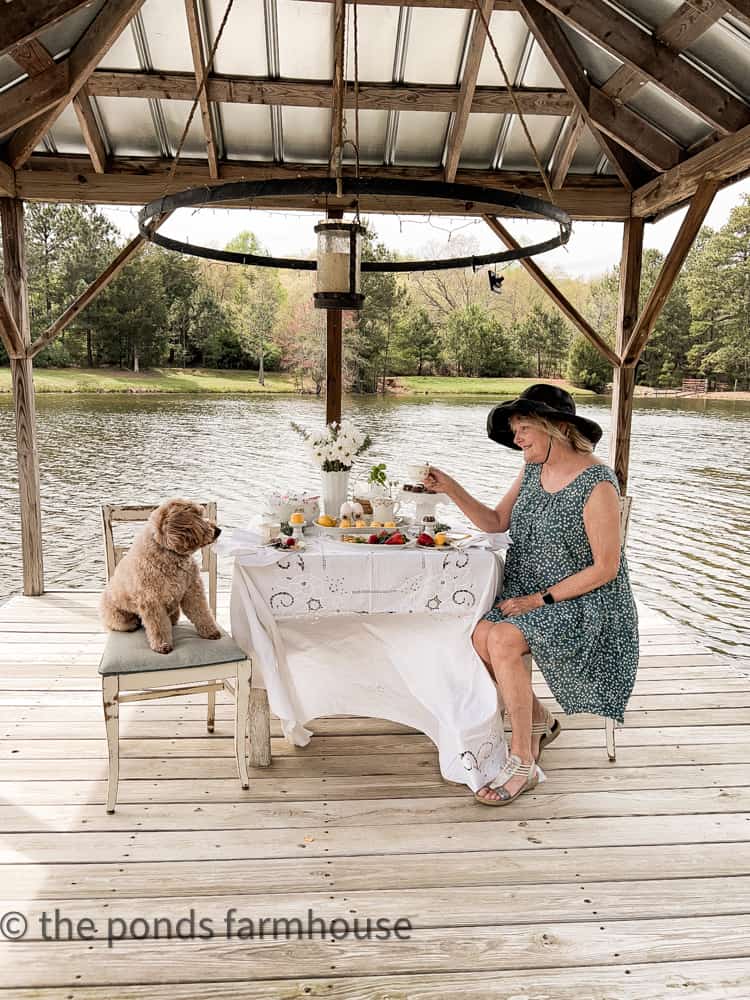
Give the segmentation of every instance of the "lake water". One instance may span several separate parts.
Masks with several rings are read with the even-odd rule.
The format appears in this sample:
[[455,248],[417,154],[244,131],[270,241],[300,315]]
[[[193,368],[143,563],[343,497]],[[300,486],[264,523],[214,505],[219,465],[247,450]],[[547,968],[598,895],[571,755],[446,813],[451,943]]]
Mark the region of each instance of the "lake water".
[[[158,502],[173,495],[217,500],[223,526],[243,526],[262,506],[264,497],[276,488],[319,490],[319,473],[307,460],[300,440],[290,428],[290,419],[312,428],[324,423],[323,402],[301,397],[90,396],[39,395],[38,410],[46,587],[97,589],[104,581],[99,507],[102,502]],[[629,493],[634,497],[628,551],[634,590],[644,603],[693,628],[710,648],[750,664],[750,402],[640,399],[634,415]],[[355,398],[345,399],[345,413],[374,437],[374,449],[358,463],[363,472],[371,462],[385,461],[393,477],[402,477],[406,463],[425,459],[447,470],[485,502],[496,503],[520,467],[521,456],[488,441],[484,427],[491,400],[452,401]],[[0,503],[4,512],[0,551],[0,598],[21,589],[20,537],[13,412],[10,397],[0,398]],[[597,453],[606,460],[610,417],[608,400],[582,406],[579,411],[603,424],[606,432]],[[442,516],[455,527],[463,523],[454,508],[445,508]],[[223,561],[219,571],[228,585],[230,566]]]

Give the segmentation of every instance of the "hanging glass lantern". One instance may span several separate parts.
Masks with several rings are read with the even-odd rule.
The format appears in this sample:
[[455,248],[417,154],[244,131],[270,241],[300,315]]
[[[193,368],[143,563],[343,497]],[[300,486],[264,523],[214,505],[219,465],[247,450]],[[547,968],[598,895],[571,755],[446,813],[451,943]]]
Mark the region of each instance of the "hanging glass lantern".
[[361,310],[365,295],[361,291],[361,246],[364,227],[357,223],[334,220],[321,222],[314,228],[317,235],[317,291],[313,294],[316,308],[354,310]]

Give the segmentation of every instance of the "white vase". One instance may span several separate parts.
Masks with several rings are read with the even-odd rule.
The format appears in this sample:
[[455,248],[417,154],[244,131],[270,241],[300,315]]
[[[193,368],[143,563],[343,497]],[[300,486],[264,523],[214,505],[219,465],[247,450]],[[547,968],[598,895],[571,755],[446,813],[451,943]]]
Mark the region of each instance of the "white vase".
[[323,507],[324,513],[333,518],[338,518],[341,505],[347,500],[350,470],[342,471],[321,471]]

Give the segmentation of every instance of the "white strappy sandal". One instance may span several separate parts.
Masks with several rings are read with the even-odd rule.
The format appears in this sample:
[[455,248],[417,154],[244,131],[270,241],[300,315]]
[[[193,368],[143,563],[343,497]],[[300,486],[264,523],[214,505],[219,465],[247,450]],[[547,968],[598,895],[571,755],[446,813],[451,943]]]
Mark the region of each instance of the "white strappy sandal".
[[544,721],[537,723],[533,723],[531,729],[532,737],[539,736],[539,749],[536,761],[538,763],[545,748],[555,740],[560,734],[562,727],[558,719],[548,711],[545,711],[545,717]]
[[[518,755],[510,755],[507,759],[505,764],[494,780],[485,787],[497,792],[499,798],[487,798],[476,793],[474,796],[476,801],[487,806],[501,806],[511,803],[524,792],[534,788],[538,784],[539,776],[536,762],[523,763]],[[521,776],[526,778],[525,782],[515,793],[510,794],[504,786],[514,776]]]

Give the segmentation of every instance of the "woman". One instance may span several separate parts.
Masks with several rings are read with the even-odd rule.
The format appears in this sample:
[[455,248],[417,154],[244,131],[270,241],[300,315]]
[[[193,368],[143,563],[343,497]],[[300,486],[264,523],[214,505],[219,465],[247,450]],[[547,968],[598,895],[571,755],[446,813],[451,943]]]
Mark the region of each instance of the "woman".
[[485,805],[503,806],[537,784],[539,753],[560,733],[560,725],[535,698],[523,657],[530,652],[557,701],[567,713],[591,712],[621,721],[633,687],[638,659],[637,615],[619,539],[619,487],[614,473],[591,454],[603,431],[596,423],[576,414],[572,396],[556,386],[540,384],[527,388],[518,399],[495,406],[488,416],[487,435],[501,445],[523,451],[524,467],[495,509],[483,505],[441,470],[432,467],[424,481],[432,489],[446,493],[479,529],[489,532],[510,531],[511,543],[507,556],[503,591],[497,603],[476,627],[473,644],[495,679],[512,724],[511,753],[498,777],[474,796]]

